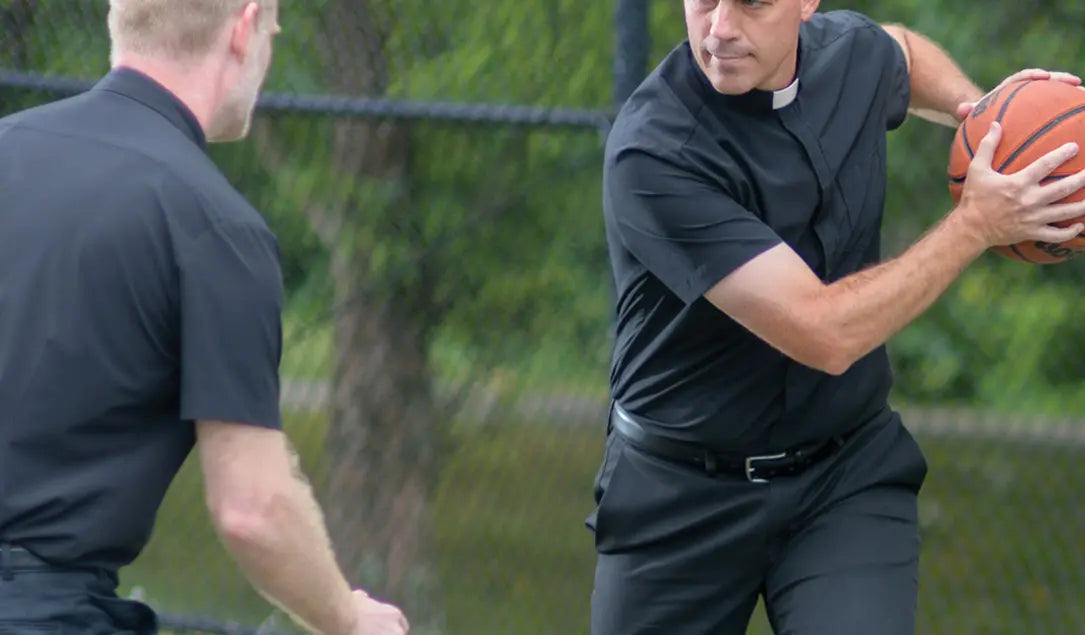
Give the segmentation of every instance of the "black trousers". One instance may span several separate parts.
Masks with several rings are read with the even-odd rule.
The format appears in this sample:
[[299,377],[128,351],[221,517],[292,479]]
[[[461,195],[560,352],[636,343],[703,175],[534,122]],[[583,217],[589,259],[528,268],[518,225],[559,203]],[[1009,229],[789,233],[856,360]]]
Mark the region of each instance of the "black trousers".
[[895,415],[852,433],[843,447],[796,475],[754,484],[736,475],[710,475],[695,468],[647,454],[611,432],[596,483],[597,506],[586,523],[594,530],[597,560],[591,607],[591,635],[740,635],[745,633],[758,598],[763,597],[773,631],[779,635],[913,635],[915,627],[919,549],[917,496],[927,472],[927,461],[913,438]]
[[0,635],[150,635],[157,632],[157,621],[153,611],[141,603],[120,598],[115,593],[117,578],[110,572],[62,569],[50,566],[22,550],[12,550],[0,545]]

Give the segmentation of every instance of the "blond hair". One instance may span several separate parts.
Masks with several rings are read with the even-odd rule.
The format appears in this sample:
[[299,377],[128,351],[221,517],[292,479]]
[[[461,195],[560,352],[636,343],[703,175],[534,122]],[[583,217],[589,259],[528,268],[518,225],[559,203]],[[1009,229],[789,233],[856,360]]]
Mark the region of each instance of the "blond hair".
[[277,0],[110,0],[108,24],[114,60],[121,51],[147,56],[164,56],[177,61],[188,61],[208,53],[230,16],[251,2],[256,2],[260,7],[260,25],[263,29],[270,18],[269,14],[277,7]]

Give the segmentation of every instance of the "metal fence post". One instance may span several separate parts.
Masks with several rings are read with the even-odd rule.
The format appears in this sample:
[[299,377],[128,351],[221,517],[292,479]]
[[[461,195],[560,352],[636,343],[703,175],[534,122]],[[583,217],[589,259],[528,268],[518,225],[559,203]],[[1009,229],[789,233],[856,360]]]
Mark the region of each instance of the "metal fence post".
[[614,63],[613,70],[614,75],[613,96],[615,109],[619,108],[643,80],[646,74],[649,60],[650,40],[648,12],[648,0],[616,0],[614,21],[616,30]]
[[[650,38],[648,12],[648,0],[615,0],[614,24],[615,28],[615,44],[613,66],[613,110],[617,112],[646,76],[649,60]],[[612,280],[611,288],[612,307],[617,303],[617,292]],[[612,339],[615,334],[615,324],[613,318],[608,328]]]

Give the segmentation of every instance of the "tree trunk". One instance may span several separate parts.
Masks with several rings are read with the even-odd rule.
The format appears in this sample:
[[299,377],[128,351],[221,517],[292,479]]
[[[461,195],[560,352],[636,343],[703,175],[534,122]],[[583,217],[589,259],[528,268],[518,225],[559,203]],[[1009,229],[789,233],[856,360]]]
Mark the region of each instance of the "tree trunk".
[[[391,301],[375,303],[362,300],[340,305],[334,318],[335,364],[332,419],[325,445],[327,476],[323,495],[328,526],[341,562],[351,580],[364,585],[373,593],[403,606],[415,626],[432,625],[440,611],[436,603],[435,573],[429,565],[430,522],[427,515],[437,443],[431,379],[427,361],[427,330],[410,306]],[[346,300],[366,283],[361,254],[345,254],[333,259],[332,275],[336,299]]]
[[[439,611],[430,550],[429,500],[434,476],[440,419],[436,415],[427,353],[433,322],[437,319],[422,276],[411,275],[412,285],[377,279],[370,260],[373,247],[380,242],[407,243],[404,236],[392,234],[397,219],[410,218],[410,202],[407,197],[408,137],[405,125],[387,121],[344,119],[335,122],[331,144],[333,169],[341,176],[357,180],[357,190],[372,196],[355,196],[335,212],[335,225],[343,230],[329,245],[332,253],[331,276],[335,293],[333,411],[325,448],[327,482],[322,494],[331,537],[350,580],[403,607],[418,633],[439,630]],[[383,46],[389,19],[375,13],[374,4],[365,0],[341,0],[327,4],[324,13],[324,64],[331,87],[341,95],[382,95],[387,85],[387,63]],[[377,235],[368,242],[357,237],[370,233]]]
[[27,33],[32,24],[36,0],[13,0],[5,6],[0,6],[0,64],[4,63],[9,64],[18,69],[27,69],[29,65],[29,52],[27,42]]

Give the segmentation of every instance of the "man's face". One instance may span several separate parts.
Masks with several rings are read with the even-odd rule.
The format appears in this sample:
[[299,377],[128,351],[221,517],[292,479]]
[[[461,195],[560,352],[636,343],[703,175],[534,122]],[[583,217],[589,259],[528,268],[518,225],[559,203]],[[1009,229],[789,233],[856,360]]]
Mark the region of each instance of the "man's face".
[[257,100],[271,64],[274,36],[280,32],[276,7],[270,6],[268,15],[261,15],[259,21],[249,25],[243,23],[234,28],[251,30],[246,42],[245,53],[226,88],[223,101],[207,132],[208,141],[213,142],[235,141],[246,137],[250,129]]
[[742,94],[754,89],[778,90],[787,86],[794,78],[800,24],[812,16],[820,0],[684,0],[688,37],[695,59],[717,91],[724,94]]

